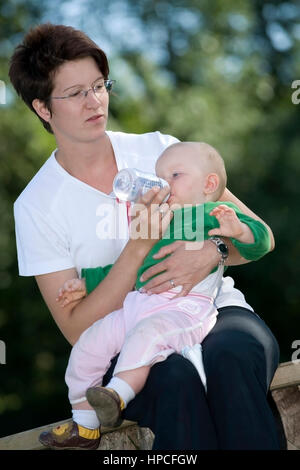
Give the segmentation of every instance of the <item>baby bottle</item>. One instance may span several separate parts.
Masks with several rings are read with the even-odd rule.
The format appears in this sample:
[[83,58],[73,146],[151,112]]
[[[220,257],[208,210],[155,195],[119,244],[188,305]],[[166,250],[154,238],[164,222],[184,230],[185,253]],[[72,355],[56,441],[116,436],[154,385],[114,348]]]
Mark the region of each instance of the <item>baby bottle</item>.
[[[148,191],[154,186],[158,186],[161,188],[169,184],[161,178],[160,178],[153,174],[149,173],[143,172],[134,168],[127,168],[129,169],[124,169],[118,172],[114,179],[113,184],[113,189],[114,193],[118,199],[122,201],[126,201],[135,202],[140,196],[144,194]],[[165,200],[169,197],[167,196]]]

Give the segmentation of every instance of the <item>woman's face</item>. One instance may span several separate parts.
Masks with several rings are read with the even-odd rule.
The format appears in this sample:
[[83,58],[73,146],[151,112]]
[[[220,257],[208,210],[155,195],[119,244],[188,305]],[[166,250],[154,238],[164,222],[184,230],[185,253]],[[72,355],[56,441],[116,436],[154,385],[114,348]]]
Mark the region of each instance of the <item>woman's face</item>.
[[[86,96],[79,100],[73,98],[57,99],[51,99],[52,111],[52,115],[49,122],[58,142],[63,143],[71,142],[69,143],[91,142],[97,140],[103,136],[105,132],[108,116],[109,95],[106,90],[100,96],[96,96],[91,89]],[[54,88],[51,97],[61,97],[70,95],[82,90],[88,90],[99,79],[104,78],[96,63],[93,58],[89,57],[73,61],[69,61],[63,64],[57,71],[54,77]]]

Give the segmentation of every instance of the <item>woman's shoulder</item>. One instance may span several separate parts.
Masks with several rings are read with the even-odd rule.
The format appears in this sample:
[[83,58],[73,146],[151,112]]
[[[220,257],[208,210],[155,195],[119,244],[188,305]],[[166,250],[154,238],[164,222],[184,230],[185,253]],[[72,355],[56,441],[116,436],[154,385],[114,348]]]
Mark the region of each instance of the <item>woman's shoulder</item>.
[[134,133],[129,133],[117,131],[106,131],[112,141],[114,141],[123,146],[131,146],[129,147],[135,146],[139,149],[140,148],[145,149],[145,145],[155,149],[159,148],[160,151],[173,143],[178,142],[178,139],[168,134],[164,134],[159,131],[150,132],[138,134]]
[[158,131],[139,134],[107,131],[107,133],[110,139],[114,149],[119,169],[130,167],[142,169],[147,172],[154,173],[155,171],[155,162],[162,152],[170,145],[178,141],[175,137],[162,133]]
[[42,203],[44,199],[47,199],[47,195],[56,194],[62,182],[62,180],[55,164],[55,159],[54,155],[55,151],[53,151],[49,158],[45,162],[32,178],[15,201],[14,206],[16,208],[21,205],[36,206]]

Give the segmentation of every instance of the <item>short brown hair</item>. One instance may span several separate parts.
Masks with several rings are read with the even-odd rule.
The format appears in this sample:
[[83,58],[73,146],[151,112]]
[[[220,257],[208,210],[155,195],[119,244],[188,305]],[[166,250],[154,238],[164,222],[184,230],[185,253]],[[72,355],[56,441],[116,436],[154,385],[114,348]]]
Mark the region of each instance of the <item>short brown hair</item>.
[[[104,52],[85,34],[81,31],[69,26],[48,23],[39,25],[28,32],[22,43],[17,46],[12,57],[10,62],[9,77],[15,89],[19,95],[32,111],[36,113],[32,105],[33,99],[38,99],[45,103],[51,113],[51,103],[50,96],[54,87],[53,79],[56,71],[65,61],[69,61],[92,56],[106,80],[108,78],[109,70],[107,58]],[[47,130],[52,133],[51,125],[38,116]]]

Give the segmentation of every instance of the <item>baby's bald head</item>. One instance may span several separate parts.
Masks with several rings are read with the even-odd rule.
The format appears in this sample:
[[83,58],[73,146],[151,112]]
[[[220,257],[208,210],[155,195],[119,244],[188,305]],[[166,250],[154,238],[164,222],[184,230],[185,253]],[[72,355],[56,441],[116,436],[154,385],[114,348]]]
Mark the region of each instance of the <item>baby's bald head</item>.
[[191,168],[194,168],[197,173],[199,172],[203,175],[216,174],[218,177],[219,183],[213,195],[213,200],[218,200],[226,188],[227,178],[225,167],[223,159],[216,149],[210,145],[204,142],[180,142],[171,145],[164,151],[157,161],[156,166],[156,172],[159,174],[160,167],[164,164],[175,160]]

